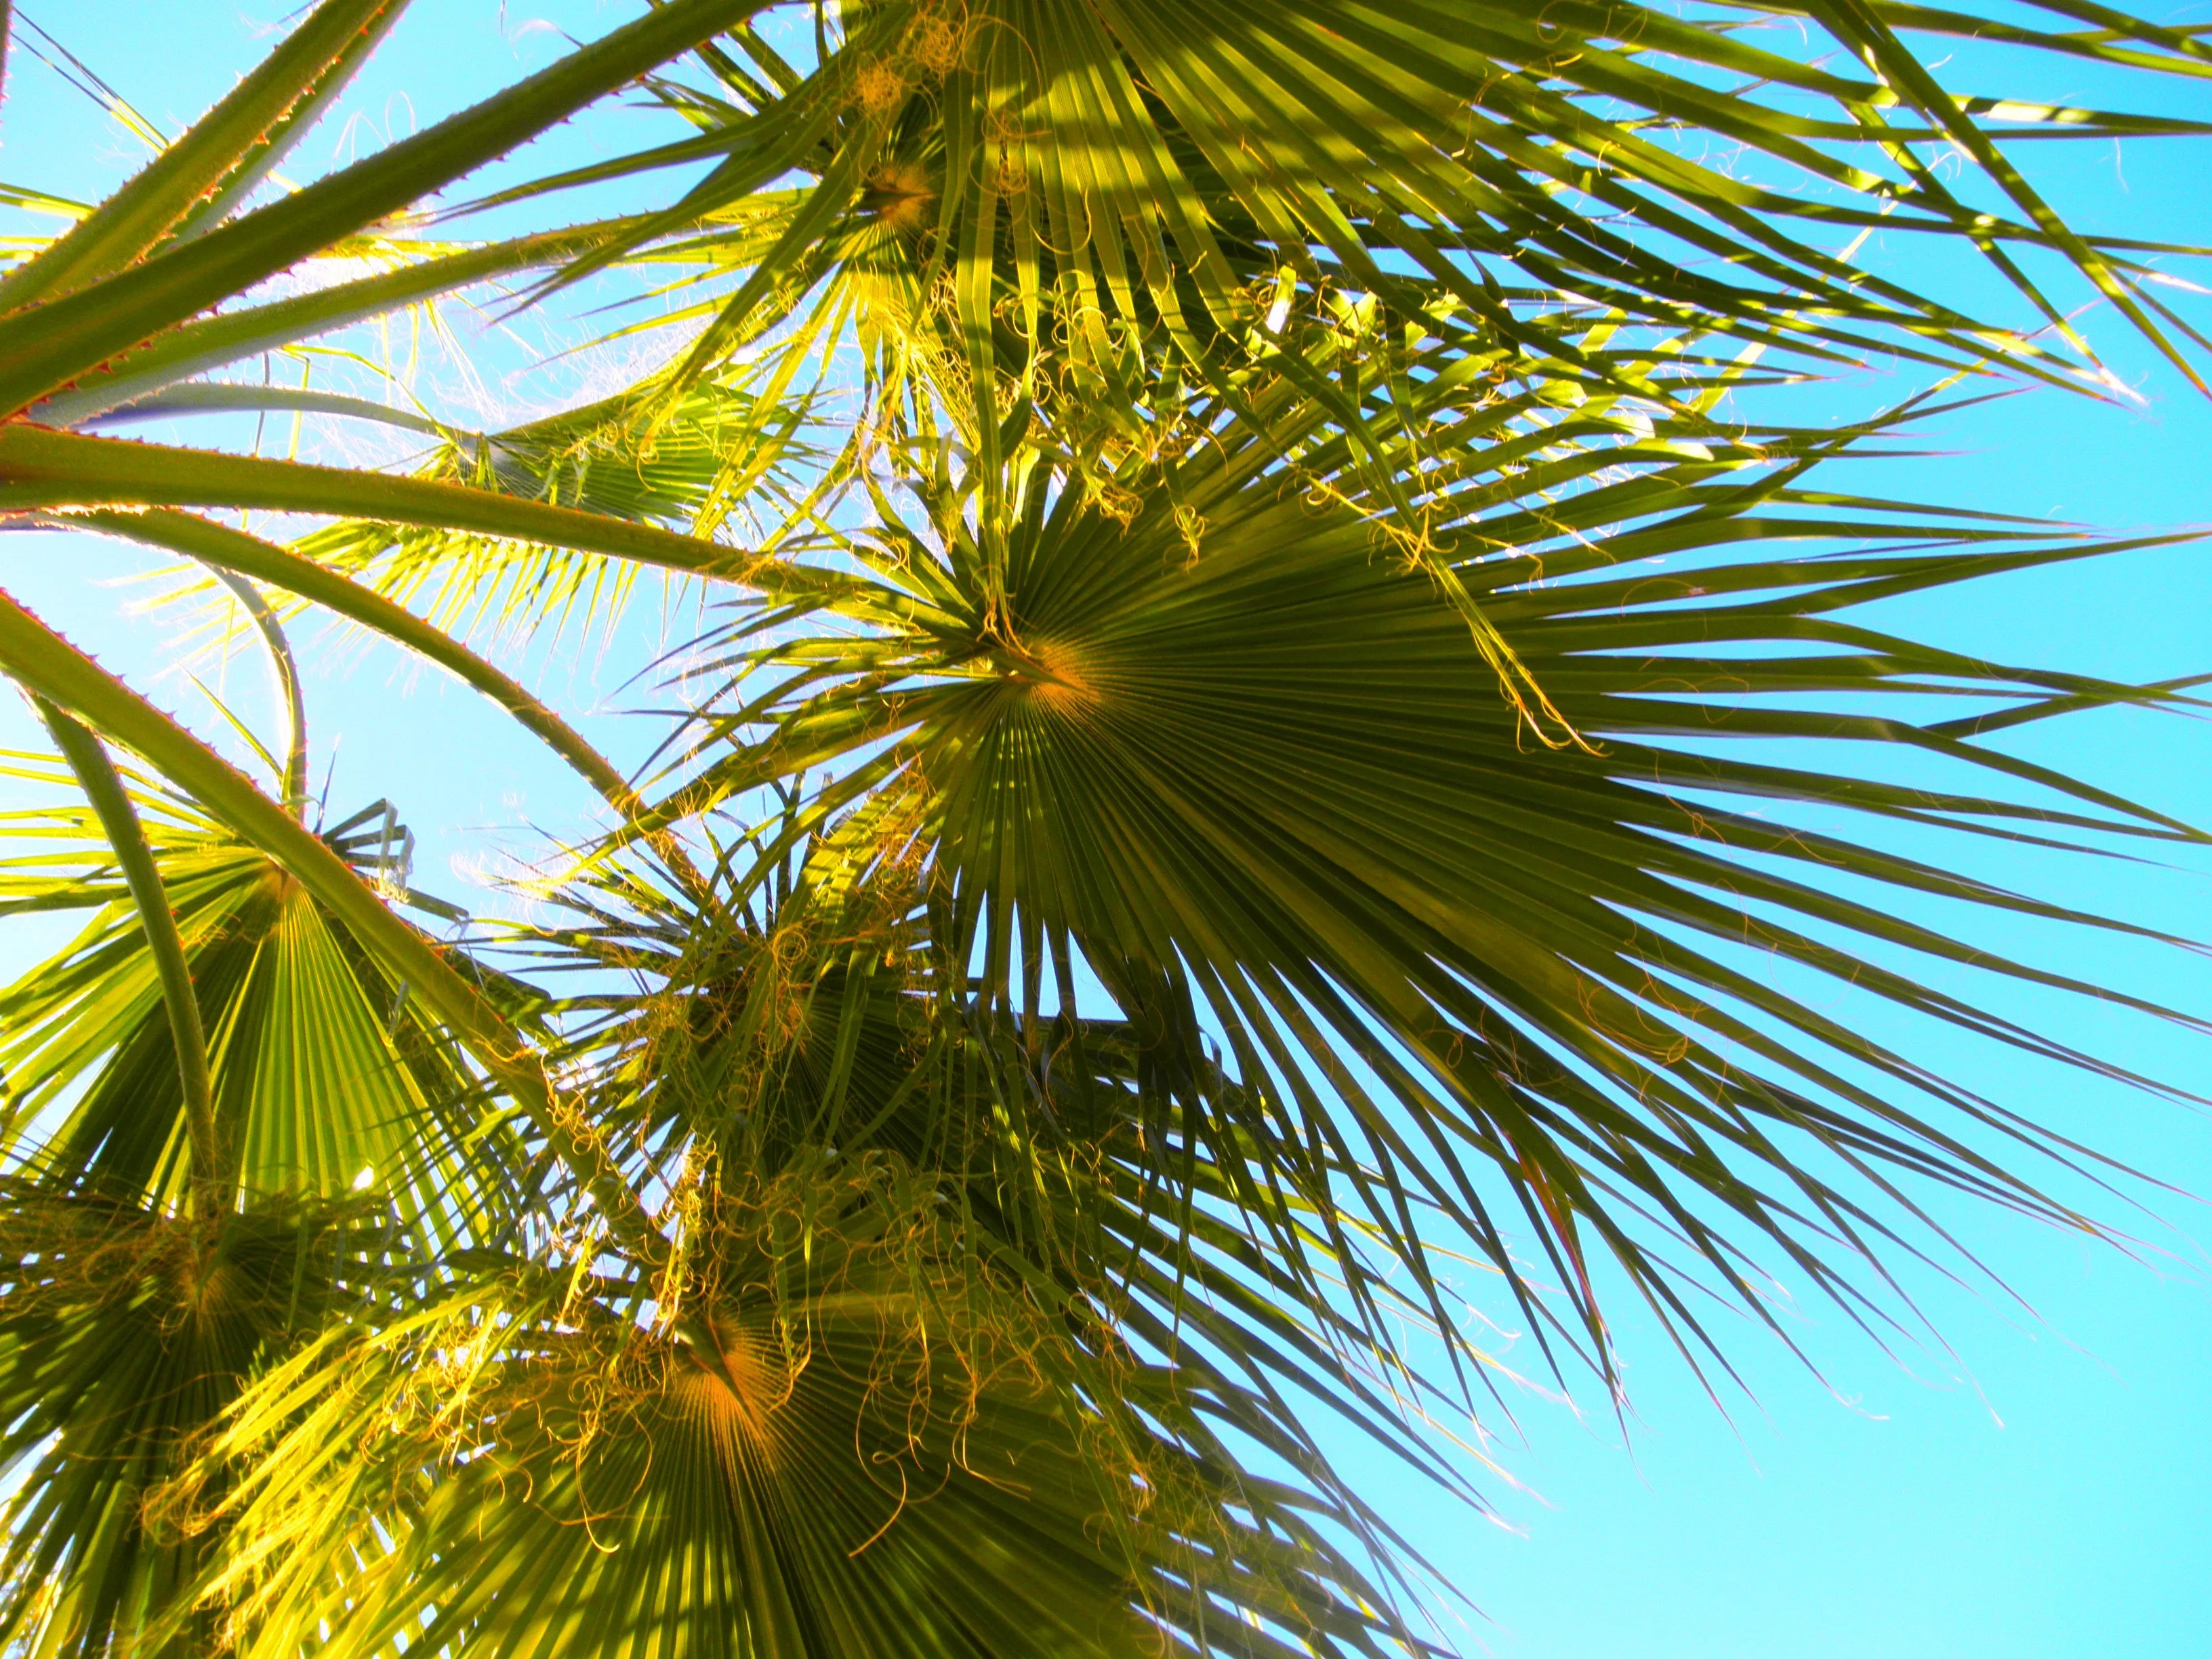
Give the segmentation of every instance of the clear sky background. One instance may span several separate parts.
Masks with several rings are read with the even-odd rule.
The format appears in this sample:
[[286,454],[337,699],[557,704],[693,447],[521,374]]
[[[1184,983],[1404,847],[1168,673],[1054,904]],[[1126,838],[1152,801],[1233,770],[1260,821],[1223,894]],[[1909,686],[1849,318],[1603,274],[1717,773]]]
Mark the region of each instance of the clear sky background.
[[[1510,1659],[2201,1659],[2212,1650],[2212,1304],[2197,1238],[2212,1237],[2205,1206],[2180,1194],[2155,1206],[2170,1226],[2105,1205],[2145,1240],[2143,1261],[1954,1204],[1941,1214],[2035,1310],[1920,1272],[1905,1279],[1948,1340],[1887,1358],[1820,1307],[1796,1310],[1827,1385],[1747,1326],[1732,1345],[1750,1392],[1724,1395],[1725,1416],[1626,1303],[1618,1300],[1636,1413],[1626,1443],[1613,1419],[1527,1397],[1494,1454],[1526,1490],[1489,1480],[1501,1521],[1483,1522],[1377,1468],[1372,1489],[1480,1613],[1462,1640]],[[307,651],[318,784],[336,742],[335,813],[388,793],[422,838],[417,883],[465,899],[469,870],[580,822],[582,794],[485,703],[373,647],[317,641]],[[2120,408],[2043,392],[1944,418],[1926,433],[1945,457],[1862,471],[1857,485],[2129,530],[2212,522],[2212,406],[2094,311],[2084,324],[2145,403]],[[1919,601],[1883,619],[1987,656],[2142,679],[2212,670],[2212,547],[2179,546]],[[443,115],[633,13],[614,0],[420,0],[296,165],[302,173]],[[27,15],[172,134],[202,111],[266,46],[283,0],[30,0]],[[2182,1108],[1962,1048],[1951,1054],[2017,1106],[2193,1194],[2212,1194],[2212,1121]],[[133,557],[89,537],[0,539],[0,580],[115,665],[149,671],[175,658],[173,622],[134,612]],[[2086,228],[2212,241],[2212,144],[2091,149],[2041,163],[2063,207]],[[88,198],[111,188],[144,154],[115,123],[18,45],[0,118],[0,179]],[[2197,823],[2212,824],[2212,725],[2104,714],[2028,735],[2018,746]],[[568,641],[525,659],[534,684],[617,755],[640,754],[649,723],[619,713],[650,699],[621,682],[682,619],[646,615],[605,647]],[[2009,860],[2005,876],[2212,940],[2212,858],[2171,872]],[[2212,1094],[2212,1047],[2084,1009],[2022,998],[2007,1006],[2139,1066]],[[2129,947],[2073,943],[2061,965],[2207,1012],[2206,963]],[[580,161],[644,133],[641,115],[594,116],[548,142],[547,156]],[[1860,412],[1912,387],[1881,370],[1808,395],[1817,416]],[[202,668],[251,719],[267,715],[251,654]],[[489,398],[516,408],[585,385],[581,366],[549,381],[489,384]],[[217,728],[189,683],[170,673],[159,696],[206,733]],[[480,341],[493,366],[519,363],[531,341]],[[0,744],[32,741],[19,709],[0,703]],[[44,940],[20,929],[0,949],[11,966]],[[2044,72],[2039,89],[2090,97],[2063,72]],[[2182,88],[2166,101],[2203,116],[2212,99]]]

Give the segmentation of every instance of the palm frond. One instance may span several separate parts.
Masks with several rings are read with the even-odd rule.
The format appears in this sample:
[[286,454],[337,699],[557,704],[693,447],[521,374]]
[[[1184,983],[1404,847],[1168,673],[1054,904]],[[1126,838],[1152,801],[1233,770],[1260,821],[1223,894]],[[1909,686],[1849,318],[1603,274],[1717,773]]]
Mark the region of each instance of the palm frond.
[[[224,1147],[222,1168],[204,1172],[222,1191],[334,1200],[370,1187],[435,1232],[502,1233],[514,1223],[510,1183],[522,1160],[495,1127],[479,1123],[470,1108],[475,1085],[441,1030],[346,929],[274,863],[173,795],[140,790],[138,799],[152,825],[152,860],[178,934],[198,1028],[206,1031],[214,1115],[209,1143]],[[106,847],[88,844],[85,810],[66,805],[15,815],[6,826],[10,854],[0,868],[0,904],[9,912],[91,911],[76,939],[0,993],[0,1066],[11,1082],[11,1132],[19,1156],[53,1189],[127,1195],[158,1207],[183,1199],[190,1171],[190,1107],[179,1079],[159,955]],[[398,838],[386,832],[355,850],[395,892],[405,892],[393,860],[375,855]],[[19,757],[9,773],[21,782],[52,782],[51,765]]]
[[[654,1653],[675,1640],[714,1652],[1119,1654],[1177,1631],[1224,1653],[1374,1652],[1390,1629],[1341,1559],[1288,1508],[1276,1526],[1236,1526],[1208,1489],[1225,1475],[1144,1423],[1150,1387],[1124,1361],[1109,1407],[1074,1406],[1070,1367],[1103,1378],[1045,1310],[965,1273],[933,1192],[881,1160],[859,1160],[833,1176],[797,1169],[763,1186],[705,1175],[690,1196],[689,1273],[712,1344],[670,1344],[589,1303],[551,1279],[512,1281],[505,1301],[477,1294],[398,1327],[402,1334],[323,1357],[345,1380],[285,1378],[314,1414],[291,1419],[232,1501],[242,1532],[296,1538],[304,1548],[236,1580],[269,1652],[282,1652],[339,1613],[339,1651],[383,1652],[402,1637],[457,1651]],[[1289,1638],[1206,1613],[1210,1592],[1263,1613]],[[372,1424],[368,1459],[327,1456]],[[250,1405],[223,1450],[244,1449]]]
[[[902,0],[843,9],[842,32],[805,74],[756,40],[750,68],[716,49],[701,54],[722,96],[665,82],[662,94],[700,133],[632,157],[633,173],[719,157],[710,176],[629,240],[679,232],[693,256],[717,247],[740,276],[678,371],[679,386],[798,311],[840,272],[905,291],[908,326],[967,382],[949,398],[993,471],[995,433],[1018,404],[1075,404],[1126,426],[1166,369],[1225,393],[1254,337],[1279,331],[1285,305],[1318,311],[1338,292],[1374,296],[1395,319],[1480,349],[1504,341],[1570,380],[1596,373],[1559,317],[1580,306],[1666,332],[1713,332],[1819,366],[1884,350],[1936,367],[1990,368],[2094,387],[2095,357],[2029,260],[2054,253],[2191,379],[2196,333],[2146,288],[2163,249],[2084,237],[2045,201],[2005,152],[2008,138],[2200,133],[2203,124],[1962,94],[1941,84],[1905,37],[2003,42],[1996,61],[2027,70],[2039,56],[2086,57],[2149,77],[2205,74],[2202,33],[2102,11],[2093,39],[2066,5],[2034,9],[2052,27],[1914,7],[1548,8],[1542,15],[1449,0],[1392,9],[1352,0],[1304,0],[1296,6]],[[1986,259],[2025,301],[2033,322],[1978,318],[1861,263],[1857,251],[1874,232],[1959,243]],[[1984,190],[1944,183],[1936,155],[1968,157]],[[541,181],[544,191],[620,174],[612,161]],[[599,269],[614,248],[586,253],[571,275]]]
[[0,1189],[0,1404],[8,1422],[0,1462],[10,1478],[0,1585],[0,1638],[18,1652],[47,1654],[132,1651],[151,1632],[185,1621],[197,1646],[216,1639],[213,1620],[192,1612],[195,1582],[217,1551],[218,1537],[165,1504],[255,1372],[284,1356],[343,1308],[358,1308],[379,1277],[377,1261],[395,1239],[364,1206],[264,1200],[240,1212],[185,1218],[106,1196],[64,1194],[10,1176]]
[[[1798,474],[1820,453],[1781,433],[1686,457],[1664,441],[1576,441],[1571,422],[1455,454],[1432,423],[1418,524],[1316,499],[1304,483],[1347,451],[1296,403],[1271,434],[1218,432],[1175,464],[1175,488],[1106,496],[1041,465],[1007,490],[1022,512],[995,565],[957,493],[871,532],[878,579],[961,621],[889,632],[732,629],[726,754],[680,788],[686,800],[815,770],[814,823],[863,801],[904,798],[921,814],[933,927],[952,960],[979,963],[986,997],[1012,1000],[1053,938],[1089,965],[1128,1017],[1225,1048],[1249,1110],[1188,1126],[1243,1192],[1279,1182],[1310,1214],[1368,1231],[1424,1285],[1431,1243],[1475,1249],[1505,1273],[1540,1327],[1547,1304],[1506,1241],[1525,1228],[1573,1306],[1591,1359],[1611,1371],[1589,1254],[1607,1251],[1668,1322],[1702,1335],[1683,1275],[1765,1312],[1734,1229],[1746,1226],[1854,1310],[1868,1294],[1833,1254],[1874,1259],[1919,1212],[1909,1182],[1942,1182],[2072,1227],[2091,1224],[2002,1164],[1994,1148],[2071,1149],[1735,960],[1740,944],[1942,1023],[2104,1075],[2148,1081],[1914,978],[1893,951],[2094,995],[2069,975],[1996,956],[1839,889],[1836,877],[2088,926],[2119,927],[2057,901],[2010,892],[1883,848],[1882,820],[2066,844],[2197,842],[2199,831],[1902,714],[1830,713],[1832,697],[2118,702],[2161,694],[1968,660],[1838,617],[1854,602],[2096,550],[2021,521],[1929,514],[1807,489]],[[1951,781],[1901,788],[1844,758],[1854,745],[1887,743],[1947,764]],[[1294,1260],[1313,1249],[1358,1293],[1367,1279],[1357,1255],[1279,1228],[1272,1242]],[[1792,801],[1857,816],[1863,839],[1765,817]],[[1829,1158],[1898,1207],[1886,1218],[1813,1169]],[[1498,696],[1500,651],[1541,691],[1542,708]],[[1752,739],[1798,744],[1784,763],[1745,756]]]

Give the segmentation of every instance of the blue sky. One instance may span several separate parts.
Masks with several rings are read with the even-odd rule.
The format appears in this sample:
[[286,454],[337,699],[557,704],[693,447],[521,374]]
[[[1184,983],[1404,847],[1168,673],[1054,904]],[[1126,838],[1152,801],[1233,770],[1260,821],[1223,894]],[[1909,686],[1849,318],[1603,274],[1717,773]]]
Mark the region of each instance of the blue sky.
[[[1492,1486],[1509,1527],[1480,1521],[1376,1468],[1373,1489],[1432,1560],[1482,1610],[1466,1641],[1511,1659],[1917,1659],[1982,1655],[2190,1659],[2212,1652],[2204,1586],[2212,1535],[2212,1297],[2191,1237],[2212,1236],[2203,1205],[2178,1195],[2157,1206],[2178,1231],[2136,1217],[2146,1262],[1960,1205],[1942,1214],[2035,1309],[1905,1274],[1953,1351],[1926,1346],[1893,1362],[1818,1307],[1798,1310],[1829,1387],[1748,1328],[1733,1346],[1751,1393],[1724,1395],[1725,1416],[1630,1308],[1619,1304],[1634,1399],[1632,1433],[1530,1397],[1496,1454],[1528,1491]],[[2128,530],[2212,521],[2212,406],[2094,312],[2084,322],[2146,403],[2121,408],[2044,392],[1964,411],[1929,429],[1942,459],[1881,464],[1856,484]],[[470,863],[578,821],[581,795],[476,699],[358,646],[310,650],[309,686],[319,754],[340,738],[334,806],[391,793],[422,839],[422,884],[457,893]],[[1900,605],[1886,621],[1991,656],[2143,679],[2212,669],[2212,550],[2184,545]],[[613,0],[419,0],[336,118],[308,144],[301,171],[439,117],[631,12]],[[170,132],[198,113],[264,46],[285,0],[32,0],[27,15]],[[2017,1105],[2192,1193],[2212,1194],[2212,1119],[2116,1089],[1963,1051]],[[88,197],[118,180],[143,153],[114,123],[19,48],[0,118],[0,179]],[[170,660],[168,624],[128,612],[131,556],[88,538],[8,538],[7,585],[115,663],[149,666]],[[2212,726],[2105,714],[2032,734],[2022,745],[2165,810],[2212,824]],[[2202,150],[2139,145],[2045,161],[2063,206],[2098,230],[2203,236],[2212,204]],[[2014,860],[2008,876],[2212,939],[2212,860],[2178,872],[2102,870]],[[638,753],[645,725],[621,718],[619,682],[659,635],[645,622],[603,651],[575,642],[528,659],[534,683],[615,753]],[[2033,1014],[2094,1035],[2133,1064],[2212,1092],[2212,1051],[2135,1021],[2039,1002]],[[2205,965],[2128,947],[2081,945],[2068,966],[2203,1011]],[[1817,416],[1855,413],[1910,388],[1877,373],[1805,394]],[[603,152],[635,117],[579,123],[548,144],[564,161]],[[264,715],[258,665],[241,657],[222,682],[249,717]],[[187,682],[161,680],[162,700],[212,729]],[[17,709],[0,705],[0,742],[28,740]],[[494,395],[522,401],[559,387],[494,385]],[[520,346],[487,343],[494,366],[520,361]]]

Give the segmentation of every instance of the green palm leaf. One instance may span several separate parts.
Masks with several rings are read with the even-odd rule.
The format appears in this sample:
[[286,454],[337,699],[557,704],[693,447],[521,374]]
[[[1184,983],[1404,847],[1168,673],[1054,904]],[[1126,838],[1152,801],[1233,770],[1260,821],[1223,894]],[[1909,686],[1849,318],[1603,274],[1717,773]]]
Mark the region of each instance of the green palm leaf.
[[[0,399],[19,411],[118,352],[214,307],[483,164],[754,9],[755,0],[678,0],[479,106],[282,200],[49,304],[0,321]],[[198,198],[180,179],[173,188],[182,207]]]
[[59,296],[131,265],[180,226],[219,221],[222,207],[250,192],[367,57],[404,9],[404,0],[329,0],[180,141],[167,149],[136,178],[51,246],[0,280],[0,308],[12,309]]
[[[2094,917],[1907,860],[1868,840],[1776,827],[1750,810],[1795,799],[1994,836],[2196,838],[2197,832],[1928,725],[1820,711],[1823,696],[2008,696],[2050,708],[2145,693],[1969,661],[1833,617],[1854,601],[2090,550],[2006,520],[1923,517],[1741,470],[1792,453],[1787,435],[1712,459],[1607,445],[1614,477],[1533,512],[1512,504],[1583,476],[1589,451],[1547,427],[1542,447],[1430,451],[1425,533],[1392,540],[1390,518],[1315,504],[1276,470],[1285,450],[1325,465],[1334,439],[1306,449],[1310,405],[1269,434],[1213,441],[1177,463],[1176,495],[1134,493],[1133,512],[1039,468],[1022,489],[1000,578],[954,496],[925,526],[876,532],[876,568],[962,625],[767,641],[740,658],[726,731],[732,747],[703,777],[726,790],[828,765],[814,817],[877,796],[917,802],[949,952],[982,963],[987,995],[1007,998],[1041,948],[1031,929],[1065,936],[1130,1016],[1222,1035],[1251,1109],[1194,1126],[1214,1164],[1289,1186],[1310,1213],[1366,1230],[1425,1285],[1429,1244],[1476,1247],[1545,1314],[1504,1241],[1510,1227],[1539,1237],[1600,1364],[1610,1369],[1589,1254],[1608,1251],[1668,1319],[1697,1333],[1685,1272],[1759,1310],[1730,1228],[1763,1234],[1850,1307],[1865,1294],[1830,1252],[1870,1253],[1899,1226],[1808,1171],[1808,1151],[1954,1185],[2074,1226],[2088,1224],[1970,1144],[1982,1132],[2063,1155],[2062,1146],[1732,962],[1736,940],[1937,1019],[2112,1076],[2130,1075],[1886,966],[1889,946],[2087,994],[2086,983],[1991,955],[1836,890],[1833,874],[2081,923]],[[1906,791],[1820,760],[1780,765],[1738,757],[1734,738],[1910,744],[1951,765],[1956,781]],[[1739,550],[1839,538],[1889,542],[1899,550],[1838,559]],[[1498,647],[1524,668],[1543,708],[1497,696]],[[1356,1252],[1322,1246],[1357,1294],[1367,1279]],[[2040,806],[2007,801],[2005,778],[2049,792]],[[1272,1241],[1295,1259],[1313,1243],[1282,1227]]]
[[343,1304],[358,1302],[392,1234],[346,1208],[266,1200],[240,1213],[185,1219],[106,1197],[57,1194],[50,1186],[9,1179],[0,1199],[0,1404],[8,1421],[0,1462],[10,1477],[0,1633],[12,1650],[36,1656],[136,1651],[149,1632],[185,1621],[190,1647],[204,1650],[217,1635],[211,1620],[192,1613],[192,1587],[219,1541],[204,1526],[162,1506],[255,1370],[283,1356]]
[[[500,1137],[483,1139],[461,1103],[472,1089],[438,1030],[350,933],[265,856],[173,796],[140,796],[155,821],[154,860],[176,922],[201,1028],[207,1032],[216,1130],[228,1161],[216,1175],[224,1190],[334,1200],[366,1185],[403,1197],[404,1208],[443,1231],[463,1218],[446,1212],[458,1200],[470,1221],[496,1228],[506,1208],[498,1177]],[[31,969],[0,994],[0,1066],[10,1080],[15,1135],[33,1137],[40,1179],[59,1188],[131,1194],[157,1205],[176,1202],[186,1189],[189,1137],[156,958],[106,847],[86,848],[83,812],[65,807],[13,817],[11,855],[0,869],[0,902],[10,911],[91,910],[86,928],[58,956]],[[17,762],[12,775],[44,781],[37,765]]]
[[[697,386],[672,406],[657,407],[650,386],[491,434],[448,434],[414,470],[414,477],[615,519],[666,526],[707,541],[730,519],[774,525],[796,508],[805,492],[799,479],[814,460],[799,433],[809,417],[805,404],[756,395],[743,385],[713,381]],[[539,617],[614,617],[632,587],[639,566],[576,550],[579,535],[520,543],[492,534],[465,535],[369,521],[337,526],[303,538],[299,550],[308,559],[347,573],[404,603],[422,604],[437,627],[465,635],[487,618],[519,633]],[[657,422],[649,451],[637,441],[649,411]]]
[[[1188,1582],[1223,1589],[1342,1651],[1373,1650],[1377,1617],[1329,1593],[1329,1553],[1316,1535],[1224,1536],[1205,1489],[1223,1474],[1142,1427],[1070,1408],[1066,1367],[1086,1363],[1037,1307],[966,1272],[928,1191],[878,1159],[833,1173],[798,1170],[763,1186],[708,1178],[690,1211],[690,1293],[705,1303],[709,1346],[663,1343],[570,1293],[553,1328],[524,1302],[469,1299],[399,1326],[400,1338],[328,1358],[349,1380],[313,1385],[294,1366],[290,1399],[316,1401],[232,1501],[243,1531],[291,1530],[304,1541],[343,1516],[353,1528],[337,1553],[353,1564],[332,1578],[324,1540],[252,1592],[267,1651],[283,1651],[343,1607],[338,1651],[381,1652],[402,1635],[457,1650],[645,1654],[681,1645],[717,1653],[1123,1653],[1158,1639],[1155,1622],[1212,1636],[1216,1650],[1268,1655],[1303,1650],[1255,1626],[1210,1628]],[[392,1424],[367,1462],[327,1455],[362,1423]],[[1113,1380],[1133,1403],[1152,1392],[1126,1361]],[[225,1449],[241,1449],[250,1413]]]
[[[1280,331],[1285,302],[1305,311],[1347,289],[1472,351],[1504,340],[1569,379],[1597,374],[1560,315],[1581,305],[1670,332],[1710,331],[1821,363],[1887,349],[1929,364],[2013,368],[2077,384],[2087,346],[2023,262],[2030,249],[2055,252],[2188,374],[2189,328],[2145,289],[2154,249],[2084,239],[2045,204],[2005,154],[2002,137],[2197,132],[2202,124],[1955,94],[1939,83],[1903,36],[2000,38],[2018,54],[2071,54],[2191,78],[2205,73],[2201,33],[2101,11],[2094,37],[2069,29],[2069,7],[2039,8],[2052,30],[1909,7],[1815,5],[1759,10],[1784,27],[1758,37],[1730,8],[1686,17],[1644,7],[1374,6],[1357,0],[1298,3],[904,0],[845,10],[842,32],[806,75],[750,36],[750,64],[706,50],[724,97],[671,85],[666,100],[703,131],[631,160],[634,171],[721,158],[679,205],[633,233],[638,242],[711,215],[737,221],[687,241],[744,272],[686,359],[679,385],[799,308],[820,316],[823,279],[855,271],[901,290],[896,325],[954,374],[946,398],[994,471],[996,431],[1018,404],[1127,426],[1164,367],[1224,392],[1255,337]],[[1874,230],[1962,241],[1990,261],[2067,350],[1993,325],[1855,263],[1856,248]],[[1936,152],[1966,155],[2004,205],[1997,213],[1937,176]],[[620,162],[546,179],[547,190],[620,173]]]

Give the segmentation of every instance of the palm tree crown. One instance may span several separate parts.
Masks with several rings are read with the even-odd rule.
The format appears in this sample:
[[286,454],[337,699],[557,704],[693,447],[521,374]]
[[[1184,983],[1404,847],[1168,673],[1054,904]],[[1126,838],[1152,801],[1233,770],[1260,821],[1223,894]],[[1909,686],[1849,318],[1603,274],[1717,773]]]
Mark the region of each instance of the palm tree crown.
[[[1454,1264],[1487,1269],[1549,1370],[1619,1386],[1612,1299],[1641,1297],[1693,1364],[1724,1366],[1711,1310],[1770,1315],[1759,1275],[1782,1267],[1875,1329],[1897,1316],[1887,1263],[1942,1243],[1929,1198],[1945,1188],[2096,1234],[2047,1176],[2089,1154],[1790,985],[1848,981],[1884,1009],[2153,1090],[2166,1086],[1937,982],[1969,963],[1990,983],[2111,994],[1905,914],[1912,897],[2178,945],[2166,935],[1978,875],[1976,849],[2197,845],[2198,830],[1981,741],[2002,728],[2110,702],[2180,707],[2191,693],[1974,659],[1872,625],[1858,606],[2110,550],[2063,527],[1852,494],[1837,471],[1971,376],[2106,388],[2073,312],[2093,296],[2194,380],[2205,355],[2170,267],[2191,249],[2079,234],[2014,163],[2025,142],[2201,135],[2199,122],[2011,100],[1927,66],[1961,40],[2001,66],[2081,62],[2127,88],[2212,73],[2205,33],[2057,0],[1984,17],[1899,3],[1510,6],[1479,0],[859,0],[804,8],[663,0],[469,110],[302,185],[277,172],[405,11],[404,0],[320,0],[238,86],[115,193],[0,274],[0,510],[12,524],[118,538],[245,608],[286,713],[267,787],[4,593],[0,657],[53,742],[5,764],[44,805],[9,817],[0,906],[81,915],[82,932],[0,996],[8,1154],[0,1187],[0,1415],[12,1478],[0,1634],[26,1655],[1370,1655],[1441,1652],[1420,1559],[1324,1449],[1343,1430],[1480,1504],[1449,1437],[1504,1377]],[[289,634],[310,611],[387,640],[489,698],[599,796],[604,814],[504,923],[416,888],[398,810],[313,798],[309,710]],[[383,388],[282,387],[247,366],[461,295],[552,309],[602,275],[660,306],[609,325],[653,349],[615,394],[489,432]],[[664,580],[708,604],[650,756],[621,765],[472,643]],[[367,424],[407,447],[388,467],[130,436],[238,410]],[[585,168],[526,175],[524,145],[626,88],[671,136]],[[1807,423],[1790,387],[1881,353],[1933,390],[1856,425]],[[2010,310],[1984,316],[1872,261],[1875,236],[1923,240],[1995,269]],[[625,213],[563,218],[563,191],[614,181]],[[1965,849],[1941,864],[1896,850],[1906,829]]]

